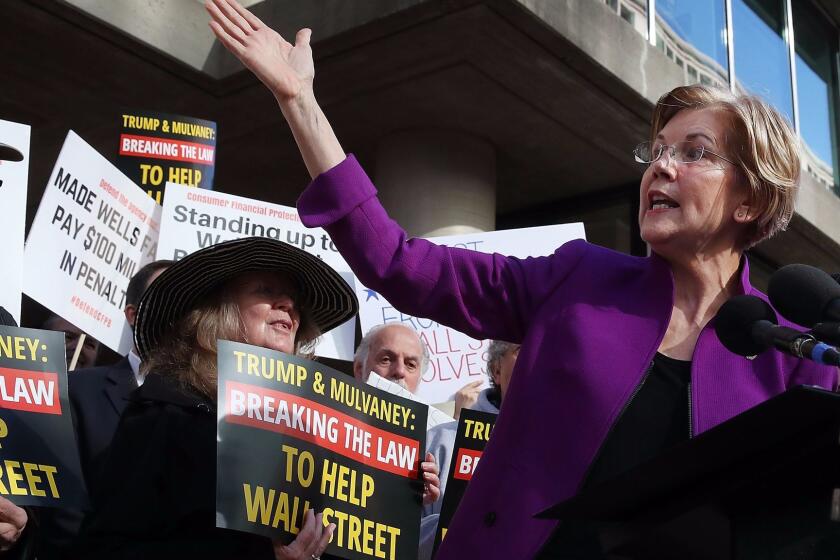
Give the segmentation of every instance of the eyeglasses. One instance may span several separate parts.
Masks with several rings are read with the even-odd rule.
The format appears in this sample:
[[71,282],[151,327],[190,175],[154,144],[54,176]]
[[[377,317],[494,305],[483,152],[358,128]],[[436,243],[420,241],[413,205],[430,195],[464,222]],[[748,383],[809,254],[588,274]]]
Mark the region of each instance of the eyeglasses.
[[669,145],[658,142],[643,142],[637,145],[634,149],[634,156],[636,162],[644,164],[650,164],[660,159],[667,149],[671,158],[675,161],[681,163],[694,163],[700,161],[707,153],[735,165],[735,162],[724,156],[710,150],[700,143],[693,141],[684,141]]

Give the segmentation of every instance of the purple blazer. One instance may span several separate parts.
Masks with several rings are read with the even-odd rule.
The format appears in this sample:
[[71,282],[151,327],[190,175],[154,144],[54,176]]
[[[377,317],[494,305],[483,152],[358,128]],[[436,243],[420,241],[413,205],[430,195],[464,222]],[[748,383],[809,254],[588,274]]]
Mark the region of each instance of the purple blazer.
[[[505,402],[492,437],[438,554],[437,559],[504,559],[533,557],[550,536],[557,522],[534,519],[535,514],[577,493],[590,463],[654,356],[666,331],[673,305],[673,278],[667,261],[655,255],[647,258],[632,257],[581,241],[565,243],[550,256],[522,259],[434,245],[424,239],[408,239],[404,231],[388,216],[376,198],[376,190],[353,156],[315,179],[299,198],[297,206],[305,226],[324,227],[363,284],[381,293],[401,312],[430,318],[479,339],[501,339],[522,344]],[[690,420],[694,434],[701,433],[793,386],[807,384],[835,390],[839,371],[771,351],[750,360],[725,350],[708,324],[699,336],[692,359]],[[743,292],[767,298],[749,285],[748,263],[743,259],[740,284]]]

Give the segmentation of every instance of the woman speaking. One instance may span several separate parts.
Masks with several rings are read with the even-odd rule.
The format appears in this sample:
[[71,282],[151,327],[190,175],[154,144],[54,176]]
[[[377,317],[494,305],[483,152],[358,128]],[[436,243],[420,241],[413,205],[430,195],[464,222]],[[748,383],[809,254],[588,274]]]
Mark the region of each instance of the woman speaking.
[[835,389],[838,370],[769,351],[752,360],[727,352],[716,337],[710,321],[727,298],[737,294],[763,295],[750,285],[746,249],[784,228],[791,217],[800,168],[796,137],[779,113],[758,99],[700,86],[680,87],[662,96],[654,110],[650,137],[635,148],[635,159],[646,166],[640,187],[640,233],[652,250],[649,258],[632,257],[580,241],[567,242],[548,257],[520,259],[439,246],[421,239],[409,239],[377,201],[375,189],[352,155],[347,157],[314,98],[310,30],[300,30],[293,45],[231,0],[208,1],[212,31],[273,93],[295,137],[313,181],[300,197],[297,207],[306,226],[325,228],[363,284],[381,293],[403,313],[431,318],[478,339],[494,338],[522,344],[495,433],[443,542],[438,558],[598,557],[598,551],[580,535],[557,531],[555,521],[535,519],[535,515],[585,487],[624,471],[668,447],[703,432],[793,386],[805,383]]

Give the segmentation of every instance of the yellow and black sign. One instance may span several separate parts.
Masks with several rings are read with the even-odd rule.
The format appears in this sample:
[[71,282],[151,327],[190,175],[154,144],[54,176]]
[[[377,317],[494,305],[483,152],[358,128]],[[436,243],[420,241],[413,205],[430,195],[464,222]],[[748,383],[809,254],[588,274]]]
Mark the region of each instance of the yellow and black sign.
[[117,167],[155,199],[161,205],[166,182],[208,189],[212,189],[216,154],[217,127],[215,122],[184,116],[145,111],[127,111],[122,113]]
[[85,509],[88,503],[87,494],[82,478],[79,458],[68,401],[64,338],[60,332],[0,326],[0,495],[19,505],[51,506]]
[[240,343],[218,341],[218,380],[217,517],[220,526],[290,540],[299,532],[306,510],[324,511],[323,522],[337,527],[327,553],[350,559],[410,560],[417,558],[422,485],[419,478],[419,466],[425,447],[427,406],[364,385],[346,375],[309,360]]
[[447,476],[444,494],[434,544],[435,553],[446,534],[449,525],[455,514],[468,485],[478,465],[485,447],[495,423],[497,415],[492,413],[465,409],[460,414],[450,466]]

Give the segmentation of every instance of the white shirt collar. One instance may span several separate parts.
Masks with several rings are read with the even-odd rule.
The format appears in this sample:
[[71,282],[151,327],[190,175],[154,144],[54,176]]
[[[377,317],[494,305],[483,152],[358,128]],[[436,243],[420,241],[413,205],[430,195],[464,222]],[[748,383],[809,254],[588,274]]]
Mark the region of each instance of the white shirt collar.
[[144,375],[140,372],[141,358],[132,350],[129,351],[128,358],[129,362],[138,387],[142,385],[144,381]]

